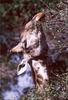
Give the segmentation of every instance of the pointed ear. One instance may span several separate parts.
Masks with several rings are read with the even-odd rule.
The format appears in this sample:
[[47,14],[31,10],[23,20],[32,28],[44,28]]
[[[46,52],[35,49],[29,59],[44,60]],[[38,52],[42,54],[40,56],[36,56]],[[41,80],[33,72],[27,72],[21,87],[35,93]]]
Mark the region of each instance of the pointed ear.
[[26,30],[31,29],[33,25],[32,21],[29,21],[25,26],[25,28]]
[[22,47],[22,43],[19,43],[19,44],[10,50],[10,52],[17,52],[15,53],[22,52],[23,51]]
[[43,17],[46,15],[42,12],[40,12],[38,13],[33,17],[31,21],[29,21],[25,26],[26,31],[27,30],[32,28],[34,23],[38,21]]
[[36,14],[32,19],[33,20],[36,22],[40,20],[41,18],[45,16],[44,12],[40,12]]

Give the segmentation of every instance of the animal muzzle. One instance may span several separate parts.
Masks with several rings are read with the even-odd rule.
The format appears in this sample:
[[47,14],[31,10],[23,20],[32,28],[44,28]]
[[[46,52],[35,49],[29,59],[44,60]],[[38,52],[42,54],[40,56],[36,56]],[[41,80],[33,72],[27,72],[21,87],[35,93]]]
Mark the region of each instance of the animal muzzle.
[[22,44],[23,43],[19,43],[19,44],[10,50],[10,52],[17,52],[15,53],[22,52],[23,51]]

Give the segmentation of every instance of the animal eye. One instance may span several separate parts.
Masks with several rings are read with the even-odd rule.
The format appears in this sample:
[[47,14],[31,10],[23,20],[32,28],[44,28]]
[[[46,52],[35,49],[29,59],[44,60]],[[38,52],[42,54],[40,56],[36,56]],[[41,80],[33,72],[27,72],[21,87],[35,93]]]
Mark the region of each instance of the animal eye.
[[25,49],[27,45],[27,41],[25,39],[22,44],[22,48],[24,48]]
[[40,68],[41,67],[38,67],[38,71]]
[[27,41],[25,39],[24,43],[25,49],[27,45]]

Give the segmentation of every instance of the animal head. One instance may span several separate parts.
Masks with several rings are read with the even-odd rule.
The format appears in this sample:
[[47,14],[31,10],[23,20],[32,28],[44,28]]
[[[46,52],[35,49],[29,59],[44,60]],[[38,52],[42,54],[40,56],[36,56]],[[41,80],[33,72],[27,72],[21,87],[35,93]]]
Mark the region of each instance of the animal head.
[[[42,46],[44,43],[46,47],[46,45],[45,40],[43,40],[45,36],[42,36],[43,32],[41,32],[40,27],[40,25],[37,25],[39,21],[42,17],[44,17],[45,14],[42,12],[41,12],[37,14],[32,18],[32,20],[27,23],[24,28],[24,30],[21,35],[21,40],[19,44],[13,48],[12,47],[11,52],[22,52],[26,51],[24,52],[29,53],[33,56],[35,56],[40,55],[40,54],[42,51],[41,45]],[[45,42],[42,42],[43,41]]]

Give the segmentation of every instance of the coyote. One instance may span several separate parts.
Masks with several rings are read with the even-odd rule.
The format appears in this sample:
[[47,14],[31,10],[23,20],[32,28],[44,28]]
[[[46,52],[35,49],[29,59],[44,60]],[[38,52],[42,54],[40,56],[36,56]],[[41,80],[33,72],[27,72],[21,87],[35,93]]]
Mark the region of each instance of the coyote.
[[[41,87],[40,82],[40,78],[41,80],[41,84],[43,84],[45,80],[46,80],[48,79],[46,66],[45,67],[40,63],[38,59],[42,59],[45,58],[48,48],[47,43],[46,45],[46,40],[45,35],[43,31],[41,23],[42,19],[45,15],[43,12],[41,12],[37,14],[25,25],[23,32],[21,34],[21,40],[18,44],[18,45],[11,49],[11,52],[23,52],[24,59],[22,60],[17,69],[18,76],[19,75],[21,74],[26,70],[25,65],[26,65],[30,65],[28,64],[30,61],[31,59],[32,64],[31,64],[34,74],[32,75],[35,75],[34,80],[38,82],[35,83],[38,83]],[[22,68],[21,69],[21,65],[24,65]],[[39,74],[40,77],[39,78],[37,74]],[[36,59],[37,57],[37,61]],[[39,67],[39,71],[38,69]]]

